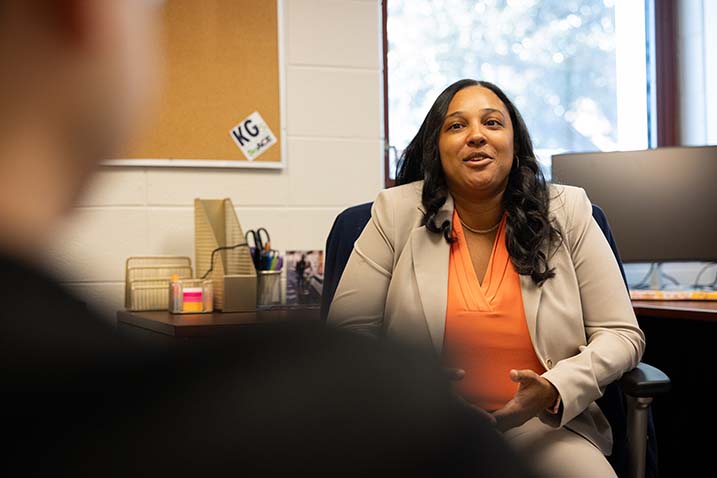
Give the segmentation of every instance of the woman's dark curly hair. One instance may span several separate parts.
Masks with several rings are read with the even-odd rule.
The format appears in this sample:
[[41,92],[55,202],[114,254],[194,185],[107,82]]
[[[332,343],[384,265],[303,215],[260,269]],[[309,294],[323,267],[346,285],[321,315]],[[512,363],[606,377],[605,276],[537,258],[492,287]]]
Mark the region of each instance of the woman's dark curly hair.
[[529,275],[538,286],[556,275],[553,269],[549,267],[546,251],[560,239],[560,233],[552,224],[549,218],[549,194],[546,182],[534,153],[531,139],[524,121],[516,108],[500,88],[489,82],[464,79],[452,84],[441,93],[432,106],[414,138],[403,152],[397,170],[397,185],[423,180],[422,202],[426,210],[422,223],[429,231],[442,234],[449,243],[453,241],[451,223],[447,220],[440,225],[435,223],[437,213],[446,201],[449,192],[438,149],[439,135],[450,103],[457,92],[469,86],[479,86],[489,89],[498,96],[509,112],[514,131],[514,160],[503,199],[503,207],[507,213],[506,244],[512,262],[519,275]]

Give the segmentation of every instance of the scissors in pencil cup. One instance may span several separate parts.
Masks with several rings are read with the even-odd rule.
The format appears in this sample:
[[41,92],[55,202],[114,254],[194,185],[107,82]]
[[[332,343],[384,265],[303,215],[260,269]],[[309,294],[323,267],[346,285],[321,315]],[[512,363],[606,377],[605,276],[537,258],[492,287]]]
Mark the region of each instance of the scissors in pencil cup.
[[245,238],[247,243],[251,249],[252,253],[252,258],[256,268],[261,269],[262,253],[271,249],[270,236],[266,228],[261,227],[254,230],[248,230],[245,235]]

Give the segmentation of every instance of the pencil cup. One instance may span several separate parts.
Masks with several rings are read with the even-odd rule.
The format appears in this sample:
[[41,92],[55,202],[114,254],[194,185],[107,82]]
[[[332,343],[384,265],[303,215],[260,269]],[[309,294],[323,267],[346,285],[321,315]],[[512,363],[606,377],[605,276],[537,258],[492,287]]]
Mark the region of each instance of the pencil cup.
[[257,305],[275,305],[281,303],[281,270],[260,270],[256,272],[258,277]]

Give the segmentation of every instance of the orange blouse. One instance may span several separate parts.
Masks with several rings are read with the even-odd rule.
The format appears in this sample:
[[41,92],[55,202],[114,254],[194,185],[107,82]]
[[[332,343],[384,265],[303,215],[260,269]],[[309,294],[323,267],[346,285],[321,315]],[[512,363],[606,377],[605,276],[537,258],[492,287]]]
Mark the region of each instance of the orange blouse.
[[445,367],[465,369],[465,378],[456,384],[457,390],[467,401],[489,411],[501,408],[512,398],[517,390],[518,384],[511,381],[508,374],[511,369],[530,369],[541,375],[545,371],[535,353],[528,330],[522,299],[520,279],[511,262],[505,243],[506,215],[502,220],[498,230],[487,269],[482,283],[478,282],[458,214],[454,210],[453,221],[453,233],[457,240],[451,246],[449,263],[448,294],[443,357]]

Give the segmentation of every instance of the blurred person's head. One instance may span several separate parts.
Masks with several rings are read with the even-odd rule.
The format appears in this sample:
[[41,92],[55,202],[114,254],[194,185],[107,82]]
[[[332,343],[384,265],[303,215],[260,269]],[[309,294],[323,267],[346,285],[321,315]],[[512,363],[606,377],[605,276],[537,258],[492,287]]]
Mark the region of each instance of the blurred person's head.
[[154,0],[0,0],[0,97],[3,111],[0,117],[0,207],[0,247],[21,254],[49,232],[59,217],[69,210],[99,162],[119,155],[142,117],[142,111],[151,101],[155,86],[156,44],[154,23],[160,1]]

